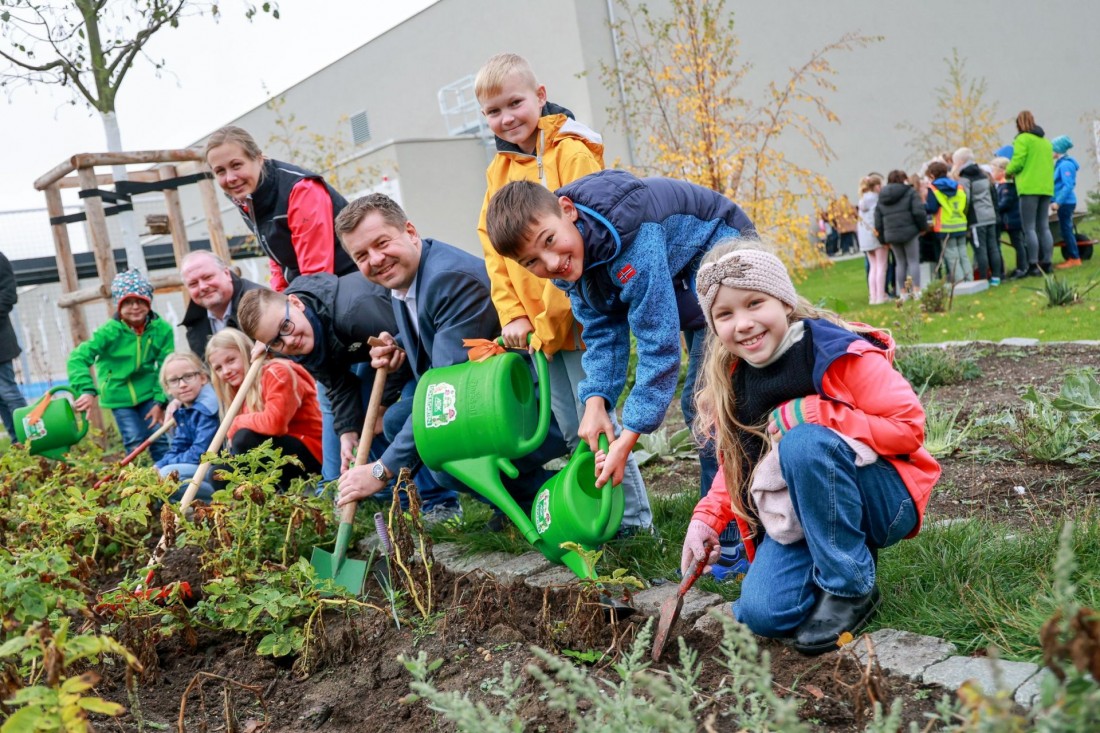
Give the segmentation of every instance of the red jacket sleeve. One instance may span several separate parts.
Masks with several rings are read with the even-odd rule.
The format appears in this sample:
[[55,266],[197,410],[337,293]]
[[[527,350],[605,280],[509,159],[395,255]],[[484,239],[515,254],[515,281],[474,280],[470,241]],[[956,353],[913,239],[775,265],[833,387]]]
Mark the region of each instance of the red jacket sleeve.
[[324,272],[333,274],[335,257],[334,240],[334,217],[332,200],[322,182],[312,179],[303,179],[292,188],[288,204],[288,224],[291,234],[291,241],[297,258],[299,274],[306,275]]
[[707,495],[700,499],[693,512],[692,519],[702,521],[720,534],[735,517],[725,478],[725,472],[719,469]]
[[271,273],[270,283],[273,290],[279,292],[283,292],[288,286],[281,268],[275,260],[269,258],[269,269]]
[[828,427],[865,443],[881,456],[908,455],[923,447],[925,414],[917,396],[908,382],[892,365],[884,352],[869,349],[860,353],[850,353],[840,357],[829,367],[822,380],[822,390],[829,398],[813,395],[804,399],[803,412],[806,421]]
[[287,435],[291,420],[303,404],[298,388],[298,379],[290,367],[275,360],[264,366],[261,378],[261,387],[264,406],[262,411],[242,414],[235,418],[230,431],[230,436],[240,429],[250,429],[262,435],[273,436]]

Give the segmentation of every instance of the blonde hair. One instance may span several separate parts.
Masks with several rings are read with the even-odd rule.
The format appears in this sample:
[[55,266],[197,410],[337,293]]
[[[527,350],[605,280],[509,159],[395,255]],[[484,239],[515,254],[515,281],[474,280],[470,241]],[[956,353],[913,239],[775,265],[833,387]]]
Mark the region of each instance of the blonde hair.
[[205,364],[192,352],[174,352],[166,357],[161,367],[159,375],[159,381],[163,389],[168,393],[169,387],[167,381],[167,370],[170,364],[177,361],[185,361],[193,367],[204,376],[209,378],[209,374]]
[[523,57],[513,53],[501,53],[490,58],[479,71],[475,79],[474,89],[476,98],[480,101],[485,98],[499,93],[509,76],[517,73],[524,84],[528,85],[531,90],[537,90],[538,82],[532,68],[527,60]]
[[1008,158],[1000,156],[994,158],[990,161],[990,165],[1001,170],[1005,170],[1010,162]]
[[210,135],[203,148],[203,159],[206,160],[213,149],[225,144],[237,144],[251,161],[264,158],[261,148],[249,132],[237,126],[229,125],[220,128]]
[[[737,419],[736,398],[730,378],[739,361],[721,342],[713,329],[708,329],[703,360],[694,396],[696,415],[693,430],[700,440],[713,440],[735,515],[747,523],[751,530],[756,524],[747,489],[752,480],[742,480],[748,473],[745,469],[759,457],[747,455],[740,436],[745,433],[757,436],[767,446],[769,442],[762,425],[744,425]],[[796,305],[788,316],[788,323],[811,319],[825,320],[855,333],[866,333],[883,330],[844,321],[834,312],[816,307],[803,297],[798,296]],[[718,244],[707,253],[700,264],[716,261],[730,252],[745,249],[757,249],[776,253],[777,247],[766,241],[738,239]]]
[[879,189],[883,184],[883,178],[878,174],[871,174],[861,179],[859,186],[859,194],[861,195],[878,187]]
[[[205,352],[205,359],[209,362],[213,352],[218,350],[239,351],[243,365],[249,365],[251,351],[254,342],[245,333],[233,328],[224,328],[209,339]],[[211,382],[218,397],[222,414],[236,396],[236,390],[218,376],[217,372],[211,369]],[[261,412],[264,408],[261,380],[255,380],[250,387],[244,400],[250,412]]]

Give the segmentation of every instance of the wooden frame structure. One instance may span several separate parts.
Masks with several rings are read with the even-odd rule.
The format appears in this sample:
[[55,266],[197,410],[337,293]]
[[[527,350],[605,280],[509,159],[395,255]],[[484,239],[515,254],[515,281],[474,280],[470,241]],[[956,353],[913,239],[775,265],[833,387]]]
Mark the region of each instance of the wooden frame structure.
[[[177,267],[190,248],[178,190],[179,185],[198,184],[213,253],[231,265],[231,257],[221,217],[215,188],[209,175],[202,172],[202,154],[194,149],[76,154],[34,181],[35,188],[44,192],[57,256],[58,271],[63,293],[57,304],[67,310],[73,342],[80,343],[90,338],[82,306],[92,301],[110,301],[110,285],[117,273],[105,218],[111,213],[104,205],[104,198],[113,201],[126,198],[110,173],[96,174],[96,166],[154,165],[159,167],[127,173],[129,182],[148,190],[163,190]],[[67,228],[68,224],[86,217],[100,285],[80,290]],[[84,215],[65,217],[60,191],[64,188],[79,188],[84,202]],[[149,277],[155,289],[176,289],[182,285],[179,276]],[[99,190],[99,185],[115,185],[116,192]]]

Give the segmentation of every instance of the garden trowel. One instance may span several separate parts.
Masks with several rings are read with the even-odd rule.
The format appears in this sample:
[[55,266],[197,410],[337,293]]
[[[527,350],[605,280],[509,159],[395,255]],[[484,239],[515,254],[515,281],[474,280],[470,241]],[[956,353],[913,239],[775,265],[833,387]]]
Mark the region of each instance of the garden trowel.
[[706,568],[708,558],[704,557],[696,565],[691,575],[683,579],[675,595],[669,598],[662,603],[660,611],[660,619],[654,641],[651,657],[654,662],[658,662],[672,627],[679,616],[683,605],[685,595]]
[[[368,563],[363,560],[346,558],[346,553],[351,537],[353,524],[358,502],[350,502],[342,508],[335,546],[332,553],[314,546],[311,558],[311,564],[320,579],[332,579],[336,584],[345,588],[357,595],[361,593],[368,571]],[[375,377],[355,459],[354,466],[361,466],[366,462],[382,400],[385,383],[388,373],[387,368],[377,368],[375,372]]]

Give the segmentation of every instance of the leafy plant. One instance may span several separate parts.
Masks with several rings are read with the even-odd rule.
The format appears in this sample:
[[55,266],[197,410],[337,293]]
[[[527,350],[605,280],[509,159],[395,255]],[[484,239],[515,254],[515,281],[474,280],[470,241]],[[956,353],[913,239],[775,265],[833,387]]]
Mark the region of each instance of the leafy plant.
[[692,460],[696,458],[698,450],[689,426],[671,433],[666,427],[661,427],[652,433],[640,435],[634,449],[635,458],[639,466],[644,466],[657,458],[664,461],[683,460]]
[[125,711],[122,706],[85,693],[93,689],[101,677],[90,670],[73,677],[70,668],[111,655],[120,657],[128,667],[140,671],[141,665],[131,652],[112,638],[91,633],[69,636],[69,618],[60,620],[54,631],[46,623],[35,623],[20,636],[9,639],[0,646],[0,661],[13,660],[18,669],[25,670],[23,683],[5,674],[0,707],[5,713],[15,710],[0,728],[0,733],[21,733],[25,731],[64,731],[71,733],[91,730],[88,724],[88,712],[116,716]]
[[1059,395],[1053,399],[1052,404],[1056,409],[1069,412],[1077,412],[1100,425],[1100,383],[1097,379],[1096,372],[1092,370],[1077,370],[1067,375],[1061,387]]
[[920,306],[925,314],[943,313],[948,310],[952,293],[952,286],[941,278],[937,277],[923,287],[919,297]]
[[925,447],[934,457],[943,457],[953,454],[956,450],[960,449],[970,434],[973,423],[972,421],[960,426],[958,419],[964,405],[960,404],[954,409],[935,403],[928,403],[925,408],[926,412],[925,429]]
[[1050,397],[1039,392],[1033,387],[1029,387],[1021,398],[1027,403],[1023,413],[1015,419],[1015,430],[1008,431],[1010,441],[1022,449],[1031,457],[1044,462],[1071,462],[1084,452],[1086,445],[1100,437],[1087,421],[1082,420],[1073,412],[1057,409]]
[[1046,307],[1070,306],[1081,302],[1090,291],[1100,285],[1100,280],[1093,280],[1086,284],[1083,290],[1078,284],[1058,275],[1045,275],[1043,288],[1027,288],[1043,295],[1047,299]]
[[960,357],[955,352],[939,348],[921,347],[899,349],[895,363],[896,367],[916,389],[921,390],[925,388],[956,384],[977,378],[982,375],[976,361],[970,357]]

